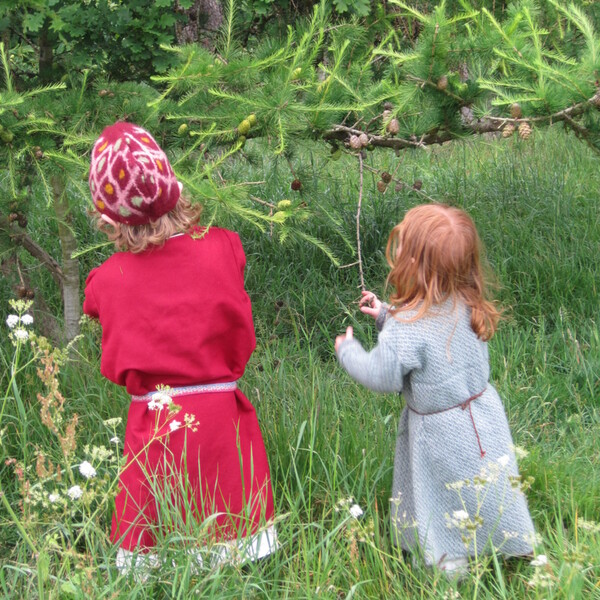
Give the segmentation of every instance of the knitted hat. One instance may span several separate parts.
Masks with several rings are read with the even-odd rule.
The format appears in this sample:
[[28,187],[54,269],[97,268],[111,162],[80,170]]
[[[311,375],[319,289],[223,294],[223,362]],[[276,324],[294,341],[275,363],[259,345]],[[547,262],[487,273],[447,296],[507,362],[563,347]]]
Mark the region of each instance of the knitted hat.
[[164,153],[150,134],[141,127],[125,122],[118,122],[104,129],[92,150],[89,183],[93,201],[97,210],[116,221],[129,225],[145,224],[157,219],[174,208],[180,196],[180,186]]

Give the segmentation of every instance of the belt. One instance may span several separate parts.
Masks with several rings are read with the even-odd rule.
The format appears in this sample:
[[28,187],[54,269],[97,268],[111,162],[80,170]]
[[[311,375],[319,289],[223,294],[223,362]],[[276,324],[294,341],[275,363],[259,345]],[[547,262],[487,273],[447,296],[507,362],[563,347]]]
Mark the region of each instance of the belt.
[[419,412],[407,404],[408,409],[418,415],[423,416],[427,416],[441,413],[458,408],[465,410],[468,408],[470,417],[479,447],[481,458],[485,456],[486,452],[483,450],[480,439],[471,410],[471,402],[483,395],[487,388],[487,387],[478,393],[472,396],[463,402],[443,409],[426,413]]
[[165,395],[171,397],[205,393],[212,393],[233,391],[237,389],[237,381],[231,381],[233,382],[228,382],[209,384],[192,385],[183,387],[169,388],[162,390],[151,392],[144,395],[132,395],[131,398],[133,402],[149,402],[159,395]]

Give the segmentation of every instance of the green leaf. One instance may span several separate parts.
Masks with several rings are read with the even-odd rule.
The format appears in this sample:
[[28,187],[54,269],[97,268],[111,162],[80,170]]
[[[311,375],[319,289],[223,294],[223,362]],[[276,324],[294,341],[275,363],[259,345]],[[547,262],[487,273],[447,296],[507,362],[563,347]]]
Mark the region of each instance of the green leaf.
[[40,12],[35,13],[29,13],[24,17],[23,22],[23,27],[24,31],[29,32],[37,32],[43,27],[46,16]]

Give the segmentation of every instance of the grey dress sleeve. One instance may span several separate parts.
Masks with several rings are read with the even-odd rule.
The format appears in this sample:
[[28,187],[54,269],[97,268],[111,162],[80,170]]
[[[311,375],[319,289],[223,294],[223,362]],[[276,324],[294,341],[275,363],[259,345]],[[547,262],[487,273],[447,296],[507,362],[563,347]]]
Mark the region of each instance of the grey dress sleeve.
[[389,310],[390,306],[386,303],[382,303],[380,311],[376,319],[375,325],[378,331],[381,332],[386,322],[390,315]]
[[406,335],[412,328],[389,319],[379,336],[377,345],[368,353],[357,340],[353,339],[344,341],[338,348],[338,359],[343,367],[353,379],[370,389],[380,392],[398,392],[402,391],[404,377],[412,370],[420,367],[421,363],[418,341],[411,339],[412,335]]

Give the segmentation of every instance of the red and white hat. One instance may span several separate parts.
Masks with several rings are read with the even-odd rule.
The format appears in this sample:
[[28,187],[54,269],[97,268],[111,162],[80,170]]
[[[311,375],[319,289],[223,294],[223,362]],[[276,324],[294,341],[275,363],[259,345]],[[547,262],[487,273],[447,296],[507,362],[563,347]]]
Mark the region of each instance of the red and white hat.
[[139,126],[125,122],[118,122],[104,129],[92,150],[89,183],[93,201],[97,210],[116,221],[129,225],[146,224],[157,219],[174,208],[180,196],[181,187],[176,178],[165,154],[150,134]]

